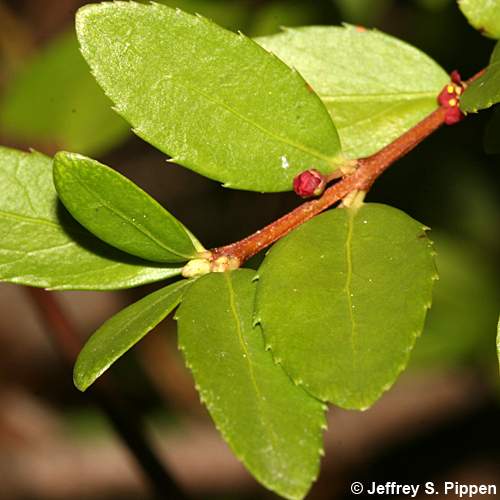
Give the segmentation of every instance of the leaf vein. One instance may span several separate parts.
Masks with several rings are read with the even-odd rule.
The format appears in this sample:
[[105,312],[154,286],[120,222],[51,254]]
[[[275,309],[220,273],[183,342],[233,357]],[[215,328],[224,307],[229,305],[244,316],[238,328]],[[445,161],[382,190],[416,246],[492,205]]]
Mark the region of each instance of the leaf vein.
[[332,95],[320,94],[322,101],[329,103],[333,102],[356,101],[367,102],[384,100],[410,100],[414,99],[417,100],[429,98],[436,98],[436,92],[424,91],[417,91],[413,92],[405,92],[397,93],[399,92],[380,93],[358,94],[346,94]]
[[354,368],[356,368],[357,362],[357,329],[353,311],[354,303],[353,305],[352,278],[353,273],[352,250],[353,222],[354,216],[351,211],[352,209],[347,208],[348,212],[348,224],[345,248],[346,266],[347,264],[346,280],[345,291],[347,298],[347,302],[351,327],[351,336],[350,336],[353,353],[353,362]]
[[186,85],[186,84],[174,81],[174,75],[169,75],[168,80],[175,86],[190,90],[198,94],[212,103],[225,109],[240,119],[253,126],[257,129],[278,141],[288,145],[298,150],[306,153],[317,158],[328,162],[332,162],[333,158],[322,154],[315,150],[311,149],[304,145],[300,144],[278,135],[253,121],[230,106],[221,101],[215,100],[203,92],[198,88]]
[[17,214],[0,210],[0,217],[3,217],[9,219],[19,220],[23,222],[31,223],[36,224],[42,224],[54,227],[61,229],[61,226],[55,222],[48,220],[40,218],[31,217],[23,214]]
[[228,287],[230,307],[236,326],[236,330],[239,342],[244,354],[245,359],[246,359],[251,380],[256,396],[259,413],[258,417],[264,430],[268,435],[274,449],[277,450],[279,449],[276,435],[272,426],[266,424],[262,416],[264,412],[263,409],[263,396],[260,390],[256,379],[249,352],[242,333],[241,324],[239,317],[235,300],[235,294],[229,273],[224,273]]
[[21,159],[17,158],[16,166],[14,172],[13,178],[16,183],[20,187],[23,192],[28,203],[33,213],[34,214],[38,213],[37,212],[32,202],[32,201],[31,197],[27,188],[20,180],[18,176],[19,175],[19,171],[21,168]]
[[142,226],[135,223],[135,222],[113,206],[108,204],[106,200],[101,197],[98,193],[89,189],[85,183],[81,181],[78,177],[74,177],[83,189],[87,191],[90,195],[98,200],[101,204],[104,207],[124,221],[128,224],[132,225],[135,228],[154,243],[165,250],[173,254],[187,259],[191,258],[191,256],[183,254],[171,248],[158,239]]

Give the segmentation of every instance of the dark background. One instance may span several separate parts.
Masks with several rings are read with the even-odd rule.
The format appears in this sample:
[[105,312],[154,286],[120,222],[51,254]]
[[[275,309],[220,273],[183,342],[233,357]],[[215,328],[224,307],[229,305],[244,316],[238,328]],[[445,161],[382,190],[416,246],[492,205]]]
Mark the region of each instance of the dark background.
[[[499,237],[498,156],[485,154],[482,137],[493,113],[489,109],[453,127],[444,127],[378,179],[367,199],[394,205],[432,228],[441,276],[423,336],[419,339],[409,368],[390,391],[368,411],[362,413],[331,409],[321,476],[308,499],[348,498],[350,482],[394,481],[412,483],[455,481],[475,484],[500,482],[499,391],[495,341],[500,293],[498,275]],[[102,117],[102,102],[93,91],[81,91],[88,77],[77,50],[56,49],[61,36],[70,39],[75,10],[85,2],[73,0],[0,0],[0,144],[25,149],[32,147],[50,154],[61,148],[86,153],[123,172],[164,204],[197,235],[207,248],[229,243],[258,229],[299,203],[293,194],[264,195],[228,190],[177,165],[166,164],[164,155],[131,134],[112,116],[112,127]],[[0,285],[0,499],[150,499],[147,483],[129,454],[98,409],[72,386],[71,373],[63,366],[25,290],[14,285]],[[175,323],[168,319],[112,369],[117,386],[113,394],[145,415],[149,431],[176,481],[195,498],[234,499],[275,498],[248,475],[220,438],[194,392],[192,381],[175,347]],[[344,21],[377,28],[412,43],[435,58],[448,71],[459,69],[465,79],[486,65],[493,43],[471,28],[452,0],[318,0],[314,1],[174,0],[164,3],[200,13],[231,29],[240,29],[251,36],[274,33],[281,25],[336,24]],[[67,292],[55,295],[77,326],[83,339],[120,308],[144,295],[155,287],[113,293]],[[56,105],[68,110],[60,115],[51,112]],[[52,60],[63,61],[61,72]],[[88,140],[103,136],[98,145]]]

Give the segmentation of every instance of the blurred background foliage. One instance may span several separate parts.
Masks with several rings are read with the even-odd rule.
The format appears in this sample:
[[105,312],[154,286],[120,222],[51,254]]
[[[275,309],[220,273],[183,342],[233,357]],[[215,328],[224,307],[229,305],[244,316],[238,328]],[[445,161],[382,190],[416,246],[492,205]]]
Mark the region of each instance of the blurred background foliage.
[[[454,127],[442,129],[382,176],[368,196],[368,200],[394,205],[432,228],[440,277],[424,333],[418,341],[408,372],[374,408],[362,414],[332,410],[326,441],[327,454],[320,479],[310,498],[344,498],[350,480],[390,479],[495,481],[500,475],[498,363],[495,358],[495,340],[500,288],[498,269],[500,245],[499,156],[499,113],[489,109]],[[181,167],[165,163],[165,157],[131,134],[91,76],[77,46],[73,28],[74,11],[86,2],[75,0],[0,0],[0,144],[26,149],[33,148],[49,154],[62,149],[88,154],[120,170],[157,198],[198,235],[206,247],[218,246],[249,234],[299,204],[294,194],[260,194],[230,191]],[[0,287],[0,499],[34,498],[148,498],[145,484],[99,413],[72,386],[71,377],[61,366],[23,290],[10,284]],[[185,488],[199,498],[273,498],[251,480],[218,437],[199,404],[190,379],[175,348],[175,324],[167,320],[114,369],[122,398],[143,410],[174,474]],[[162,3],[205,15],[225,27],[254,36],[276,33],[281,26],[351,23],[375,27],[410,42],[434,57],[448,71],[458,68],[466,79],[486,64],[494,42],[479,35],[467,23],[452,0],[169,0]],[[144,289],[112,293],[62,293],[57,295],[85,337],[115,311],[146,293]],[[405,457],[413,471],[401,470],[401,457]]]

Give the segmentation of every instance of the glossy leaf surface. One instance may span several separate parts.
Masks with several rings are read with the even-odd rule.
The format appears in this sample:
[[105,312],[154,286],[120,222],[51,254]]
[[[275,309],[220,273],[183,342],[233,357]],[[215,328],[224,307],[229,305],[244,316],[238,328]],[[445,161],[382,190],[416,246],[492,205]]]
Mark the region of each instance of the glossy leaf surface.
[[112,365],[118,359],[138,342],[170,313],[180,302],[186,286],[191,282],[185,280],[181,280],[150,294],[122,310],[104,323],[88,340],[79,355],[74,368],[74,383],[79,390],[84,391]]
[[472,26],[488,37],[496,38],[500,38],[500,0],[458,0],[458,2],[460,9]]
[[116,109],[131,123],[138,135],[171,156],[178,163],[208,177],[222,182],[228,187],[259,191],[291,191],[294,175],[313,166],[324,173],[337,169],[340,145],[335,128],[322,102],[308,87],[300,76],[248,38],[229,32],[205,19],[157,4],[143,5],[132,2],[107,2],[82,8],[77,15],[77,31],[83,53],[99,83],[116,105]]
[[74,221],[58,201],[52,178],[52,159],[38,153],[28,153],[0,147],[0,184],[2,188],[0,199],[0,280],[33,286],[55,289],[89,289],[98,290],[127,288],[164,279],[180,274],[182,269],[156,266],[118,251],[101,242]]
[[326,105],[336,125],[341,140],[343,153],[352,158],[358,158],[372,154],[391,142],[437,108],[437,96],[449,79],[445,71],[429,57],[414,47],[395,38],[377,31],[352,26],[338,27],[323,27],[317,26],[286,30],[281,34],[257,39],[260,44],[283,60],[287,64],[298,70]]
[[335,209],[317,217],[297,229],[274,246],[265,259],[259,271],[256,307],[266,340],[275,358],[296,382],[300,382],[316,397],[349,409],[365,409],[375,402],[394,382],[408,361],[410,351],[423,327],[426,311],[430,305],[432,284],[436,276],[431,245],[425,234],[423,226],[400,211],[384,205],[367,204],[358,209]]
[[255,291],[254,271],[239,270],[229,273],[213,273],[202,277],[189,288],[178,311],[179,345],[190,368],[201,396],[218,428],[236,455],[259,481],[285,498],[303,498],[318,473],[322,429],[325,424],[322,404],[293,383],[280,367],[274,363],[270,352],[266,351],[260,329],[253,326],[253,312]]
[[54,159],[54,183],[60,199],[74,218],[95,235],[107,243],[132,255],[158,262],[182,262],[194,257],[201,246],[196,242],[197,247],[185,227],[152,198],[131,181],[114,170],[96,161],[77,154],[63,152],[56,155]]
[[460,108],[466,112],[476,112],[482,109],[488,108],[500,101],[500,42],[498,42],[492,54],[489,65],[484,74],[468,86],[463,95],[460,101]]

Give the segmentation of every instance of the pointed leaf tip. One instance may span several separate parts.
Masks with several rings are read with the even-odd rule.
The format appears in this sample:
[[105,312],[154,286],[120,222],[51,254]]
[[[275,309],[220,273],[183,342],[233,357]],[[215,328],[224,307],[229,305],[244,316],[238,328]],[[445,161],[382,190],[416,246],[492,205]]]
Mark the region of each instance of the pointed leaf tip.
[[323,404],[295,385],[279,366],[274,363],[270,352],[266,351],[261,331],[252,325],[255,285],[253,281],[254,272],[246,269],[223,273],[213,273],[200,278],[189,288],[178,311],[179,345],[192,372],[202,400],[206,405],[216,425],[236,455],[262,484],[287,499],[303,499],[317,475],[322,445],[322,430],[325,424]]
[[304,387],[316,397],[348,409],[365,409],[375,402],[394,382],[407,363],[411,349],[422,328],[434,280],[435,269],[433,257],[426,238],[420,238],[422,225],[396,209],[379,204],[365,204],[357,209],[338,208],[312,219],[275,244],[260,267],[260,279],[257,285],[256,308],[267,343],[272,346],[273,354],[294,381],[303,381]]
[[53,180],[53,160],[37,152],[28,153],[0,147],[0,183],[2,190],[0,201],[0,280],[9,282],[50,289],[81,290],[103,290],[128,288],[165,279],[181,274],[181,268],[152,264],[119,251],[100,241],[70,217],[58,201]]
[[500,102],[500,42],[497,42],[490,58],[490,62],[484,74],[475,80],[467,87],[460,100],[460,109],[466,113],[473,112],[488,108]]
[[146,193],[128,179],[112,169],[96,161],[78,154],[62,152],[56,155],[54,161],[54,184],[61,201],[76,220],[103,241],[132,255],[156,262],[184,262],[195,256],[200,246],[190,232],[175,218]]
[[[378,151],[401,135],[437,108],[436,96],[449,79],[447,73],[431,58],[416,48],[391,36],[375,30],[360,31],[358,27],[347,25],[343,27],[335,26],[312,26],[286,30],[281,33],[255,39],[266,49],[273,52],[287,64],[297,69],[307,82],[307,88],[317,93],[329,111],[336,126],[341,141],[343,153],[348,158],[355,159],[370,155]],[[306,168],[315,168],[313,163]],[[379,71],[382,64],[385,71]]]
[[74,384],[80,391],[84,391],[98,379],[108,368],[164,319],[181,301],[186,289],[192,282],[186,280],[181,280],[148,295],[142,299],[127,307],[106,321],[88,340],[79,355],[75,364],[73,375]]
[[[141,137],[172,157],[176,157],[182,165],[232,188],[266,192],[291,190],[294,176],[300,172],[312,167],[324,173],[330,173],[337,168],[340,145],[334,124],[319,97],[307,88],[301,76],[247,37],[230,32],[205,19],[160,5],[148,5],[125,2],[107,3],[82,8],[77,15],[77,31],[83,54],[100,85]],[[282,156],[288,159],[289,168],[282,168]]]

